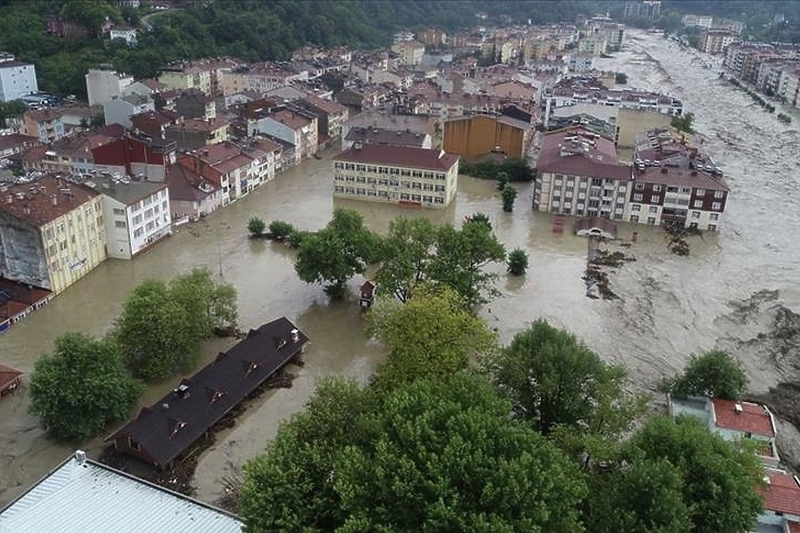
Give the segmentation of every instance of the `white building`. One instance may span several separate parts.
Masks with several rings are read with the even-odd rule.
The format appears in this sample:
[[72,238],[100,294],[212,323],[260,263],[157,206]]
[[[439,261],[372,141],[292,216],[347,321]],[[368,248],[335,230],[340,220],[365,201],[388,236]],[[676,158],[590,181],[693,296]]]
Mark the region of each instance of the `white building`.
[[131,117],[141,113],[154,112],[155,108],[153,100],[149,97],[135,94],[117,97],[103,104],[104,114],[106,124],[121,124],[130,130],[132,127]]
[[122,95],[125,88],[133,83],[133,77],[108,69],[90,69],[85,76],[89,106],[102,105]]
[[102,194],[103,214],[107,239],[108,257],[123,259],[130,259],[165,237],[172,233],[168,184],[163,182],[136,181],[117,179],[109,177],[94,177],[85,183]]
[[35,533],[54,530],[60,533],[79,533],[109,531],[120,533],[185,533],[192,532],[215,533],[242,533],[244,522],[235,516],[186,496],[145,481],[87,458],[83,450],[75,453],[0,511],[0,532]]
[[17,61],[12,59],[0,62],[0,101],[6,102],[19,99],[32,93],[38,92],[38,86],[35,69],[35,65]]
[[132,46],[137,43],[137,30],[133,28],[121,26],[113,27],[109,32],[109,37],[112,41],[115,39],[121,39],[125,41],[127,45]]
[[318,120],[316,116],[309,113],[301,112],[297,110],[282,109],[269,115],[248,122],[248,136],[254,136],[260,133],[266,134],[291,144],[295,146],[295,164],[312,156],[318,151]]
[[455,196],[457,188],[459,157],[440,150],[401,146],[355,143],[353,147],[333,157],[334,181],[334,197],[338,197],[394,204],[438,208],[445,208]]

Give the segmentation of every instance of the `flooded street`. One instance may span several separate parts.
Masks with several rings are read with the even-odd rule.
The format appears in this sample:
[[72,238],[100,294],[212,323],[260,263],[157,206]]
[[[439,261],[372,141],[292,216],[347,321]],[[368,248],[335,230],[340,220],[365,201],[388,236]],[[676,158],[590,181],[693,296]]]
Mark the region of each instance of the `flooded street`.
[[[706,139],[704,147],[725,172],[732,191],[719,233],[690,239],[691,256],[678,258],[667,251],[665,235],[657,228],[619,224],[623,239],[638,231],[638,241],[624,252],[637,258],[611,274],[611,287],[621,299],[608,301],[586,299],[583,276],[587,241],[567,233],[552,234],[552,217],[530,211],[532,184],[521,184],[514,214],[503,213],[493,183],[461,177],[456,201],[446,211],[412,211],[360,202],[333,202],[329,152],[323,160],[309,160],[203,222],[178,228],[175,235],[132,262],[109,260],[54,301],[0,336],[0,361],[30,374],[37,356],[51,349],[55,338],[71,329],[102,335],[120,311],[122,301],[137,284],[149,278],[165,279],[203,264],[238,288],[241,328],[248,329],[285,314],[311,338],[303,367],[289,369],[297,376],[292,387],[266,393],[200,459],[195,480],[201,500],[212,501],[221,495],[219,481],[231,463],[238,465],[261,450],[281,422],[302,408],[320,376],[341,375],[366,380],[381,359],[381,348],[365,338],[354,292],[363,279],[352,279],[350,301],[330,305],[320,287],[300,283],[293,270],[293,252],[282,244],[247,239],[245,226],[250,216],[289,221],[300,229],[316,230],[327,222],[334,206],[358,209],[372,228],[382,233],[396,215],[428,216],[438,222],[458,222],[476,210],[487,213],[506,248],[522,247],[530,253],[530,267],[526,278],[506,278],[503,265],[498,265],[500,297],[481,311],[505,342],[538,316],[571,330],[605,358],[627,364],[636,387],[648,388],[683,366],[691,353],[721,347],[740,357],[750,373],[752,392],[760,393],[777,382],[796,378],[796,360],[775,357],[770,340],[777,310],[800,308],[800,252],[795,240],[800,227],[797,185],[799,133],[795,126],[784,125],[717,77],[718,70],[706,69],[699,56],[656,35],[634,33],[616,58],[597,61],[602,69],[625,71],[631,86],[667,92],[683,100],[686,111],[695,112],[697,129]],[[0,401],[0,506],[6,503],[65,458],[76,447],[49,442],[27,411],[27,390]],[[216,340],[205,346],[204,362],[235,342]],[[144,403],[153,402],[179,379],[150,388]],[[95,458],[102,447],[99,440],[83,445]]]

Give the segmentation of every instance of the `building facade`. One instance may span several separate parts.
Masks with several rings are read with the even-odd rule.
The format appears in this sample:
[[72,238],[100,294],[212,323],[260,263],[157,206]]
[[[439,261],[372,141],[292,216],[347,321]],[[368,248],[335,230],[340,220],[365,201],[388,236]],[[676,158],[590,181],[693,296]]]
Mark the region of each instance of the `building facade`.
[[50,176],[45,176],[35,182],[22,185],[0,185],[0,270],[6,278],[46,289],[58,294],[87,274],[107,258],[105,227],[101,197],[95,190]]
[[38,92],[38,84],[34,65],[11,59],[0,62],[0,101],[6,102],[19,99],[32,93]]
[[88,100],[90,106],[102,105],[122,95],[124,90],[133,83],[133,77],[122,74],[108,68],[102,68],[100,69],[90,69],[85,76]]
[[453,200],[457,190],[459,156],[439,150],[372,144],[355,143],[353,147],[333,157],[334,183],[334,197],[338,197],[429,208],[444,208]]
[[530,146],[533,134],[533,129],[530,124],[523,121],[504,116],[494,117],[479,115],[468,117],[458,118],[444,122],[443,147],[446,151],[470,158],[484,156],[490,153],[500,152],[509,157],[520,158],[525,157]]
[[738,35],[736,33],[724,30],[707,30],[700,33],[698,47],[702,52],[712,54],[722,54],[728,46],[738,39]]

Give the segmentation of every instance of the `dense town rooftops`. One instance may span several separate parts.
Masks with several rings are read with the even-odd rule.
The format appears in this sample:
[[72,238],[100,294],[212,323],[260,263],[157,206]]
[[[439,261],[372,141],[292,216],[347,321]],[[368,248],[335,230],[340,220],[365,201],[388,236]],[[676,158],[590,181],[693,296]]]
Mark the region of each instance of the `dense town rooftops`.
[[84,181],[83,184],[105,195],[114,199],[127,206],[133,205],[140,200],[146,198],[167,187],[167,183],[159,182],[132,180],[127,179],[123,180],[105,176],[92,176],[91,179]]
[[544,135],[536,167],[539,172],[547,172],[568,175],[586,176],[602,178],[631,179],[631,167],[620,163],[617,157],[614,142],[584,128],[571,128]]
[[272,114],[271,118],[285,125],[293,130],[298,130],[311,124],[312,120],[300,113],[287,109],[283,109]]
[[[768,409],[762,405],[750,402],[738,402],[714,398],[712,401],[717,427],[741,432],[755,434],[772,438],[776,435],[773,419]],[[800,506],[800,500],[797,505]]]
[[794,515],[800,515],[800,484],[796,476],[786,471],[774,469],[766,469],[765,481],[769,481],[761,487],[759,491],[764,498],[764,507],[768,510],[779,513]]
[[35,181],[17,184],[5,184],[0,186],[0,210],[35,226],[42,226],[68,213],[77,207],[95,198],[99,194],[90,188],[52,176],[48,175],[42,177]]
[[429,149],[412,147],[371,144],[367,143],[363,144],[355,143],[353,147],[332,158],[336,161],[393,166],[397,167],[426,169],[447,172],[458,162],[459,157],[454,154],[449,154],[437,149]]
[[105,441],[114,441],[121,438],[132,439],[155,465],[163,467],[182,454],[202,435],[234,407],[240,403],[277,370],[300,352],[309,339],[286,318],[282,317],[249,332],[246,338],[226,352],[221,352],[214,361],[190,377],[184,379],[178,387],[151,406],[143,408],[137,417],[108,437]]
[[233,515],[183,495],[147,482],[87,458],[84,452],[78,451],[0,511],[0,533],[36,533],[46,531],[57,531],[61,533],[83,533],[95,531],[114,531],[118,533],[187,533],[191,532],[216,533],[242,533],[243,522]]
[[555,97],[565,97],[584,100],[605,100],[627,103],[673,105],[680,105],[680,101],[670,96],[652,92],[632,89],[610,89],[605,86],[596,77],[573,77],[561,80],[554,87],[551,94]]
[[349,130],[345,140],[348,141],[360,141],[365,143],[384,144],[389,145],[417,147],[422,148],[425,141],[426,134],[408,129],[406,130],[392,130],[373,127],[374,128],[354,127]]

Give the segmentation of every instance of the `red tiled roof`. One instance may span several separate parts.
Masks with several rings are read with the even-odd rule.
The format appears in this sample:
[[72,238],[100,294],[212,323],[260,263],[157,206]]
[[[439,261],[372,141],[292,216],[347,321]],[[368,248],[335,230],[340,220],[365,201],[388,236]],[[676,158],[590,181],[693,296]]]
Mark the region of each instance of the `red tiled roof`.
[[[738,402],[716,398],[712,400],[717,427],[747,433],[755,434],[772,438],[775,434],[772,418],[766,407],[752,402]],[[735,407],[738,403],[741,407],[741,412],[737,412]]]
[[389,165],[398,167],[428,169],[446,172],[456,164],[459,158],[454,154],[449,154],[436,149],[430,149],[410,147],[372,144],[366,143],[359,148],[353,147],[333,157],[335,161],[341,161],[380,165]]
[[[630,179],[632,167],[619,163],[613,141],[593,133],[587,129],[580,127],[576,127],[545,134],[536,165],[538,171],[581,176],[621,179]],[[562,155],[562,149],[569,149],[574,155]],[[567,140],[567,137],[580,137],[575,141]]]
[[100,193],[78,184],[64,181],[49,175],[28,183],[12,185],[0,194],[0,210],[4,211],[14,217],[27,222],[37,227],[42,226],[62,216],[92,199]]
[[758,490],[765,499],[764,507],[768,510],[796,515],[800,515],[800,485],[793,474],[781,470],[767,469],[766,474],[770,482]]
[[800,523],[791,521],[787,521],[788,529],[789,529],[789,533],[800,533]]
[[301,114],[288,110],[282,110],[273,114],[271,117],[275,120],[284,124],[293,130],[296,130],[311,124],[312,120]]
[[715,176],[710,173],[703,171],[664,166],[662,167],[646,167],[643,171],[635,170],[635,179],[643,182],[660,184],[679,187],[683,186],[711,190],[730,191],[729,187],[721,176]]

